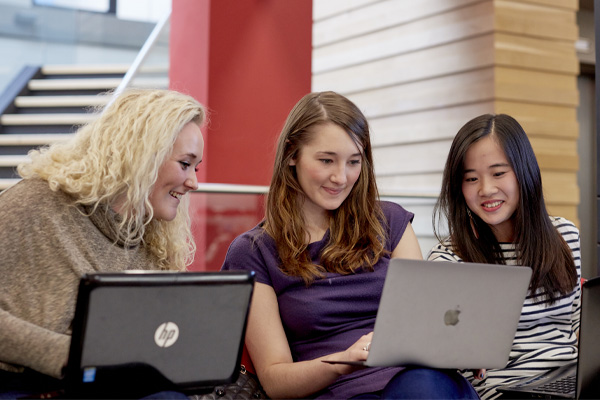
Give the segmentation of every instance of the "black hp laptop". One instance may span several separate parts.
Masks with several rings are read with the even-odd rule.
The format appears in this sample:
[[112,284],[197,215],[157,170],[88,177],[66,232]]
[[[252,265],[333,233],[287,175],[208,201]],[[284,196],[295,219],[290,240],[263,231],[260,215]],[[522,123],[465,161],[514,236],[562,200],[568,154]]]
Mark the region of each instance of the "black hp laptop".
[[559,368],[532,378],[527,378],[509,386],[499,387],[498,391],[514,398],[587,398],[600,399],[600,276],[584,283],[582,289],[582,305],[581,322],[579,334],[579,343],[578,360]]
[[66,375],[68,397],[139,397],[162,390],[192,391],[196,392],[209,391],[216,385],[227,383],[237,379],[254,279],[254,274],[245,272],[137,272],[133,273],[106,273],[88,274],[81,279],[73,325],[73,333]]

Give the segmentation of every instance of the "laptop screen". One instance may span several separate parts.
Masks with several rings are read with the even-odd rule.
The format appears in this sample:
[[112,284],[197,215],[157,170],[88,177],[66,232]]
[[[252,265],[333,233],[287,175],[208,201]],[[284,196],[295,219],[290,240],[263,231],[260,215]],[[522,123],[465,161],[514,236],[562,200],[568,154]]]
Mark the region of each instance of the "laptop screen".
[[237,376],[254,279],[254,274],[243,272],[153,272],[151,273],[89,274],[82,278],[79,289],[67,375],[71,389],[78,392],[113,392],[122,387],[140,387],[147,391],[174,389],[179,390],[208,388],[235,380]]

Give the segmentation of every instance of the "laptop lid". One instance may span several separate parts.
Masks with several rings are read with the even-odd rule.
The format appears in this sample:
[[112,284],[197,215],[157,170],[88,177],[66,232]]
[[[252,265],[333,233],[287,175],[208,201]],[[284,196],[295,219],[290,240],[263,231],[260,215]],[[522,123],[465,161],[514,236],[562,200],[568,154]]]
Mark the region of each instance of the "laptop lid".
[[522,398],[587,398],[596,399],[600,398],[600,343],[597,338],[600,331],[600,276],[585,282],[582,286],[582,304],[579,337],[578,357],[577,362],[571,362],[563,366],[540,375],[524,378],[512,384],[498,388],[499,392]]
[[584,283],[582,289],[582,306],[579,339],[577,389],[578,398],[600,398],[600,341],[598,340],[600,332],[600,277],[597,277]]
[[531,277],[530,267],[397,259],[392,259],[389,266],[375,325],[373,337],[366,366],[381,366],[415,365],[439,368],[502,368],[506,365]]
[[249,307],[254,281],[254,272],[150,272],[98,273],[84,275],[80,282],[73,328],[73,333],[66,375],[70,393],[93,393],[100,396],[110,393],[135,396],[162,390],[187,390],[208,388],[235,380],[238,373]]

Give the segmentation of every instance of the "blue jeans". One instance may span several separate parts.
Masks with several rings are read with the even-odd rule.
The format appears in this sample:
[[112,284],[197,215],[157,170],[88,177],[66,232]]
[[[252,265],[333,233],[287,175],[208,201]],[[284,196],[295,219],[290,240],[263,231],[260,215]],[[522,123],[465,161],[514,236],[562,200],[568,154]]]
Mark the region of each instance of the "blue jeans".
[[478,395],[471,385],[461,374],[454,370],[440,370],[425,368],[408,368],[395,375],[385,387],[381,391],[373,393],[367,393],[355,396],[353,399],[479,399]]
[[[0,370],[0,399],[16,399],[24,397],[33,397],[38,395],[45,394],[62,398],[68,398],[64,393],[64,384],[61,380],[50,377],[29,369],[22,373],[14,373]],[[185,394],[173,391],[162,391],[145,396],[143,399],[176,399],[187,400],[188,398]]]

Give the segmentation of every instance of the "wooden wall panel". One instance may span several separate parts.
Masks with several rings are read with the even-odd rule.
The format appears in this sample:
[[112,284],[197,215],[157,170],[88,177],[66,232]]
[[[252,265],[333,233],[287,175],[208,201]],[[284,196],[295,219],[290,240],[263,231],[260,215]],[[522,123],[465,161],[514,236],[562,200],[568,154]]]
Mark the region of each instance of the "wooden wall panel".
[[369,121],[371,130],[372,143],[374,147],[379,147],[409,143],[426,143],[440,140],[451,139],[465,122],[474,116],[494,112],[494,103],[490,101],[459,105],[414,112],[403,113],[379,117],[370,117]]
[[508,114],[517,119],[527,133],[529,137],[562,137],[577,140],[579,128],[577,120],[576,108],[572,107],[557,106],[542,104],[527,103],[500,101],[494,102],[495,113],[503,113]]
[[[337,13],[335,9],[336,5],[332,1],[322,2],[315,2],[316,7],[314,20],[319,22],[327,16],[330,20],[326,23],[315,24],[314,31],[314,46],[318,47],[330,43],[364,35],[376,31],[385,29],[407,23],[430,16],[447,12],[453,9],[480,1],[474,0],[446,1],[442,0],[419,0],[418,8],[411,1],[397,1],[392,5],[387,1],[380,1],[376,2],[367,0],[350,2],[346,0],[338,0]],[[321,7],[325,7],[323,3],[327,4],[327,11]],[[391,6],[395,11],[390,12]]]
[[[453,42],[443,46],[428,47],[422,50],[406,53],[355,65],[328,71],[313,76],[313,88],[326,87],[332,90],[349,93],[424,80],[432,77],[444,75],[451,75],[462,71],[492,66],[494,62],[494,38],[491,33],[483,36],[478,36],[461,41]],[[462,59],[457,58],[455,54],[463,54],[472,50],[474,56]],[[398,71],[398,73],[380,73],[380,71]],[[370,79],[354,79],[361,76],[370,77]]]
[[579,70],[579,63],[577,59],[573,57],[573,43],[565,41],[549,41],[545,39],[521,36],[513,34],[499,33],[494,33],[494,43],[495,65],[519,68],[548,71],[556,73],[578,74]]
[[[492,1],[478,2],[466,7],[455,9],[443,14],[436,14],[424,19],[419,19],[386,29],[359,36],[353,37],[327,45],[315,47],[313,51],[313,74],[317,75],[325,71],[332,70],[419,50],[430,47],[451,43],[458,40],[492,31],[494,23],[493,16],[493,5]],[[386,2],[392,7],[407,2],[403,0]],[[333,24],[338,21],[325,20],[323,24]],[[335,24],[334,29],[342,29],[345,27]],[[453,3],[460,4],[462,0],[454,0]],[[320,24],[315,22],[314,32]],[[414,2],[407,1],[411,4],[418,5]],[[384,18],[384,14],[376,18]],[[396,11],[389,10],[388,13]]]
[[494,31],[509,32],[525,36],[532,36],[563,41],[576,41],[578,37],[578,30],[576,20],[576,9],[568,9],[549,6],[542,4],[533,4],[525,1],[511,0],[494,0]]
[[[484,113],[505,113],[514,116],[523,126],[530,138],[542,170],[547,203],[550,212],[578,222],[577,213],[579,194],[576,175],[579,161],[576,145],[579,130],[576,112],[578,104],[577,78],[579,67],[574,45],[578,32],[576,20],[578,0],[392,0],[347,2],[343,1],[315,0],[315,16],[313,34],[313,91],[334,90],[348,96],[364,111],[370,121],[377,178],[381,190],[403,190],[410,193],[438,193],[444,164],[451,141],[459,128],[471,118]],[[319,3],[328,3],[326,12],[317,12]],[[420,237],[432,237],[421,228]]]
[[349,94],[349,98],[356,102],[370,118],[405,113],[419,112],[424,110],[448,107],[456,105],[490,101],[494,94],[494,72],[492,68],[487,68],[468,72],[413,82],[402,85],[379,88],[354,94]]
[[576,79],[575,75],[560,74],[537,71],[503,67],[494,67],[495,95],[496,99],[501,100],[508,100],[541,104],[560,105],[573,107],[577,107],[579,98]]
[[327,18],[333,17],[333,16],[353,10],[362,8],[366,5],[380,1],[381,0],[324,0],[326,1],[317,0],[313,2],[313,20],[318,21]]

